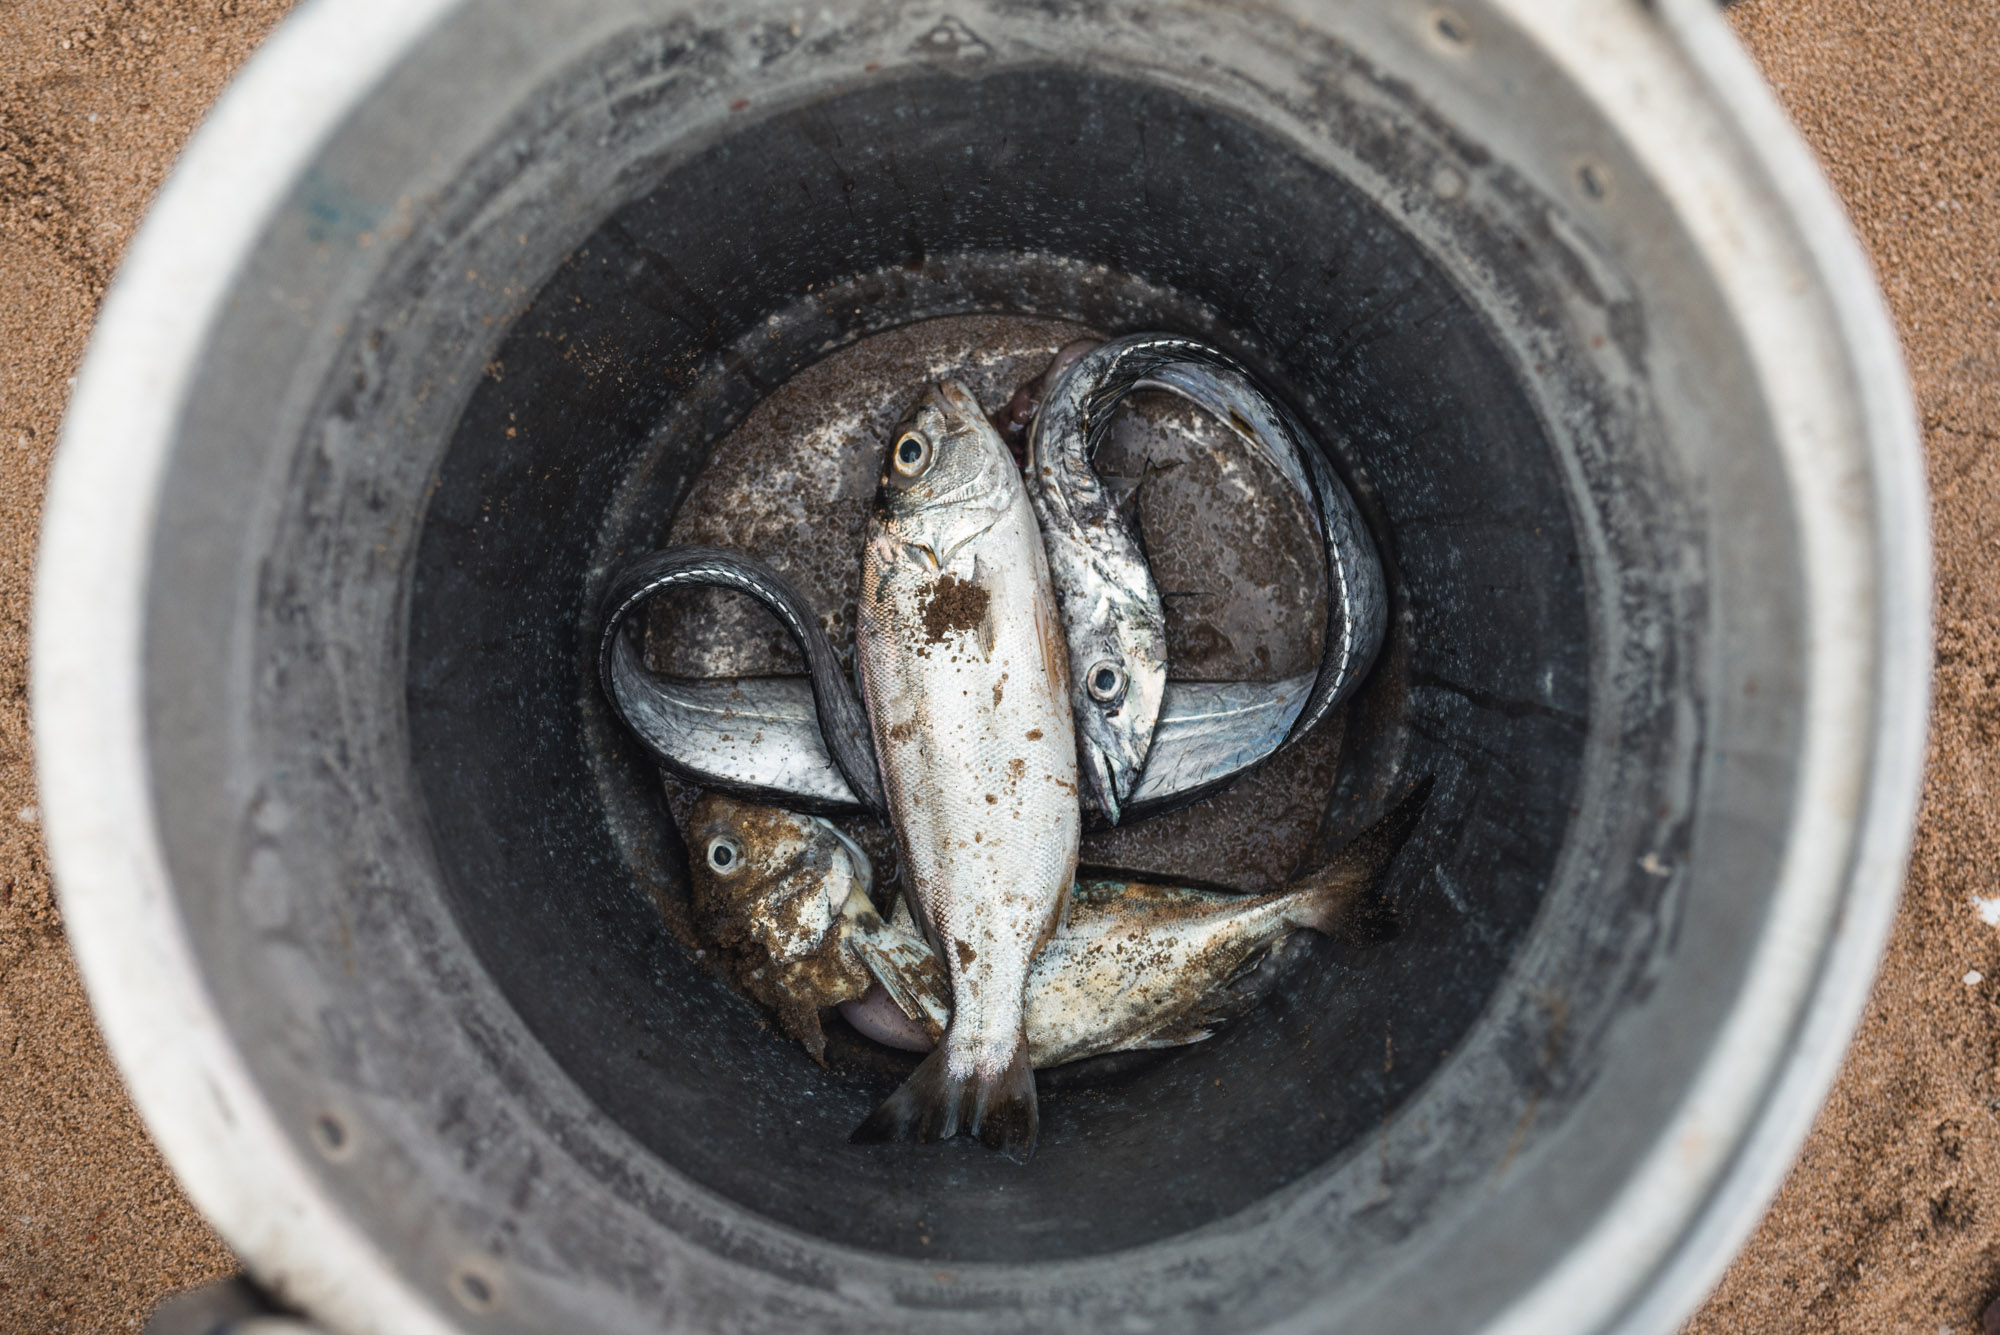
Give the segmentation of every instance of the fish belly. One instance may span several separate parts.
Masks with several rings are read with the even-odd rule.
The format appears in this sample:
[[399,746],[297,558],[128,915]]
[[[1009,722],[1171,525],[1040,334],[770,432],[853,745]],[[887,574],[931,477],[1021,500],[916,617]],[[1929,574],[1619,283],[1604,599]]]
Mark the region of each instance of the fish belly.
[[1054,931],[1074,873],[1080,829],[1075,748],[1064,650],[1040,539],[1024,494],[1019,494],[1001,519],[933,571],[892,542],[871,542],[864,567],[858,648],[862,681],[906,883],[950,978],[954,1017],[944,1042],[953,1075],[989,1074],[1011,1062],[1021,1038],[1029,963]]

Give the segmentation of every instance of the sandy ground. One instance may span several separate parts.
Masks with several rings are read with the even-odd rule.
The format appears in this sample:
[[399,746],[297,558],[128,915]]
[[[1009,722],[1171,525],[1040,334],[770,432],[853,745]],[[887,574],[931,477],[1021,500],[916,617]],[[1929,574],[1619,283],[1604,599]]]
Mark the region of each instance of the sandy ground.
[[[1745,0],[1731,16],[1831,173],[1880,269],[1905,345],[1925,425],[1938,537],[1937,717],[1923,815],[1905,906],[1868,1015],[1835,1092],[1769,1217],[1691,1327],[1691,1332],[1972,1332],[2000,1283],[2000,1010],[2000,932],[1978,917],[1977,900],[2000,890],[2000,447],[2000,7],[1987,0]],[[76,365],[105,285],[148,197],[208,105],[286,6],[274,0],[0,0],[0,776],[0,1331],[30,1335],[137,1330],[159,1297],[232,1270],[231,1256],[188,1206],[132,1112],[91,1022],[51,896],[38,831],[24,695],[30,571],[44,475]]]
[[1701,1335],[1743,1331],[1971,1332],[2000,1285],[2000,1081],[1995,1065],[2000,1032],[2000,934],[1977,915],[1976,900],[2000,892],[2000,480],[2000,6],[1984,0],[1751,0],[1734,11],[1738,27],[1827,168],[1876,262],[1906,351],[1927,446],[1937,548],[1937,696],[1922,816],[1902,912],[1861,1031],[1802,1157],[1764,1223],[1692,1328]]
[[148,200],[201,115],[286,6],[257,0],[0,0],[0,1333],[59,1335],[137,1330],[160,1297],[234,1270],[234,1260],[182,1197],[128,1102],[94,1028],[53,904],[37,825],[25,691],[29,587],[44,479],[67,395],[103,290]]

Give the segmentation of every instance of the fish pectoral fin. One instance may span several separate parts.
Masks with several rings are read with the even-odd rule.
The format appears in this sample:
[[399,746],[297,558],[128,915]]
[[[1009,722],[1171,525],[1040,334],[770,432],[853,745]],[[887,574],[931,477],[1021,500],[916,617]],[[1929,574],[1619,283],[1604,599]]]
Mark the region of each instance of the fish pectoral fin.
[[1162,1050],[1184,1046],[1203,1041],[1213,1036],[1215,1030],[1209,1026],[1196,1029],[1178,1029],[1160,1031],[1126,1045],[1122,1050],[1135,1051]]
[[1129,1045],[1132,1050],[1150,1050],[1182,1046],[1206,1040],[1214,1034],[1219,1026],[1200,1007],[1194,1007],[1171,1019],[1164,1025]]
[[935,573],[942,569],[942,563],[938,552],[928,544],[915,542],[904,542],[902,549],[905,558],[928,572]]
[[856,930],[850,933],[849,945],[864,967],[881,982],[895,1004],[908,1018],[940,1033],[951,1017],[951,1000],[948,982],[933,952],[924,941],[883,927],[876,930]]

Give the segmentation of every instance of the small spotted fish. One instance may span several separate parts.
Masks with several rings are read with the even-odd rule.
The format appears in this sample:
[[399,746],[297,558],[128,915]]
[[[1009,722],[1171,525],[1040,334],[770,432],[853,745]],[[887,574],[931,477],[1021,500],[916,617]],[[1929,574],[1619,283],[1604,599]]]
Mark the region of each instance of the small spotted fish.
[[843,944],[854,923],[882,922],[867,894],[873,873],[865,852],[823,818],[748,803],[711,792],[697,801],[687,826],[695,926],[722,953],[737,984],[776,1014],[782,1027],[819,1060],[826,1046],[819,1016],[823,1008],[863,997],[874,976]]
[[[935,955],[910,918],[907,901],[899,902],[896,928],[885,922],[871,898],[872,866],[864,851],[828,820],[708,791],[694,805],[686,826],[696,927],[733,963],[732,976],[757,1000],[775,1012],[785,1030],[821,1060],[825,1044],[820,1014],[828,1008],[862,1002],[886,975],[900,990],[913,979],[921,991],[898,990],[897,1003],[923,1014],[933,992],[948,1019],[950,988]],[[929,1051],[938,1036],[934,1032],[921,1046]]]

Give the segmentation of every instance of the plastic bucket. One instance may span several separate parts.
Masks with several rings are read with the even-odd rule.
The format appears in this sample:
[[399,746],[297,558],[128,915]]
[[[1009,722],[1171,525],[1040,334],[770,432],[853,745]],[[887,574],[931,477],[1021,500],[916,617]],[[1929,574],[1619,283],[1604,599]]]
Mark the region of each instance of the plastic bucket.
[[[189,150],[128,256],[80,378],[47,509],[35,616],[34,705],[48,831],[69,930],[110,1043],[169,1161],[255,1274],[337,1330],[1374,1330],[1667,1331],[1693,1307],[1779,1182],[1856,1022],[1895,904],[1921,770],[1928,673],[1928,552],[1920,457],[1899,355],[1866,265],[1812,164],[1706,0],[1471,3],[790,5],[365,0],[306,6],[252,63]],[[651,772],[593,694],[589,608],[616,553],[655,541],[707,446],[775,386],[845,343],[931,315],[1026,312],[1116,329],[1174,326],[1225,342],[1306,413],[1368,510],[1396,586],[1391,645],[1353,710],[1320,838],[1336,841],[1405,775],[1437,779],[1424,830],[1390,876],[1394,939],[1326,946],[1309,982],[1208,1043],[1046,1107],[1042,1151],[1024,1168],[957,1144],[919,1155],[846,1144],[882,1084],[818,1067],[774,1039],[661,929],[654,903],[685,875]]]

